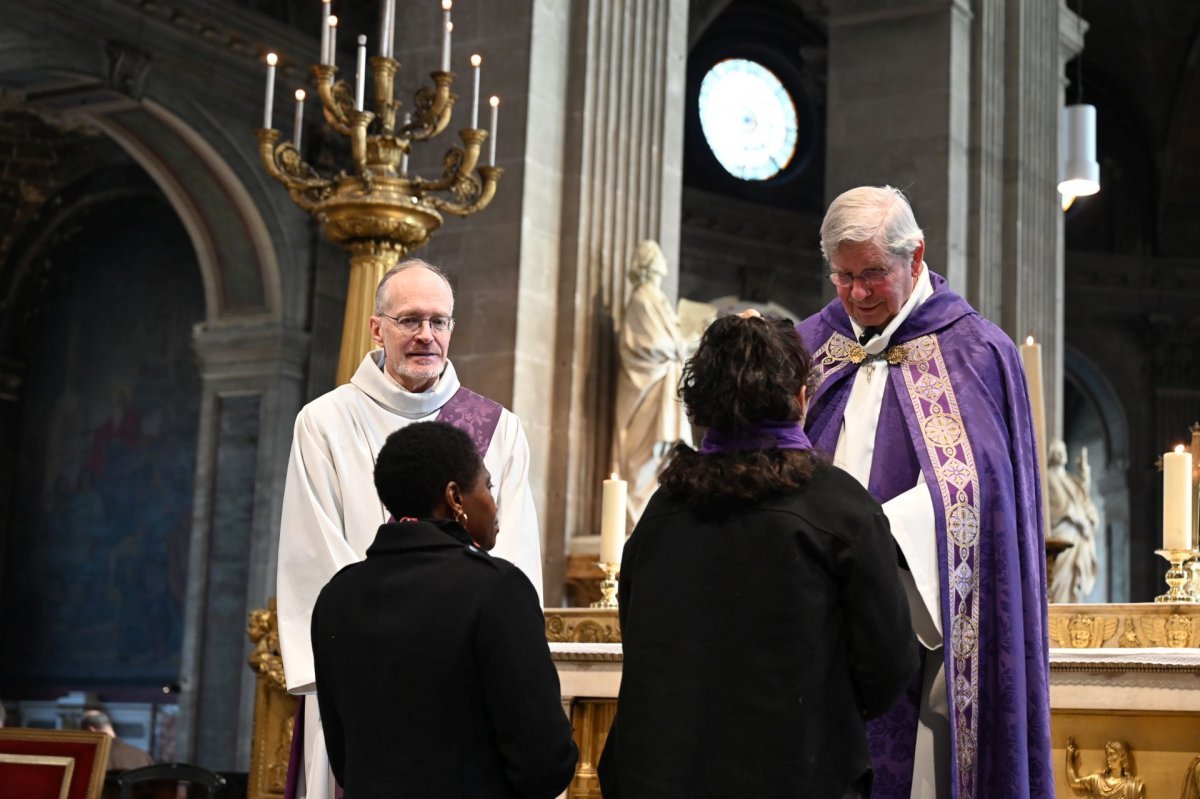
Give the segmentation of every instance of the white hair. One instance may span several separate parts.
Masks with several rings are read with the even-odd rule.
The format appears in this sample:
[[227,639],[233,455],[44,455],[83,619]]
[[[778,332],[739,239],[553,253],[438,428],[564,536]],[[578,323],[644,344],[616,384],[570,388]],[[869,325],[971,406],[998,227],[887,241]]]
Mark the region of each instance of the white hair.
[[429,263],[419,258],[408,258],[389,269],[380,280],[375,293],[375,305],[374,314],[378,316],[383,314],[386,301],[385,286],[393,276],[408,269],[420,267],[425,269],[442,278],[451,292],[451,313],[453,313],[454,301],[454,291],[447,274],[440,268]]
[[911,255],[924,239],[923,231],[917,224],[908,201],[900,190],[890,186],[862,186],[844,192],[831,203],[820,228],[820,249],[827,263],[843,242],[873,242],[884,252],[896,255]]

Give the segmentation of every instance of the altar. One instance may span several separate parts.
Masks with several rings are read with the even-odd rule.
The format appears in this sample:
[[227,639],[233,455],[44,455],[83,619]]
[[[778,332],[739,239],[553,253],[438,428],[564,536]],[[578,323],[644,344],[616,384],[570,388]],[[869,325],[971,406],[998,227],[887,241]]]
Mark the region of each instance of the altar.
[[[1107,795],[1070,786],[1066,761],[1068,739],[1075,741],[1075,774],[1083,780],[1106,767],[1106,752],[1125,751],[1128,784],[1142,784],[1147,799],[1200,798],[1200,606],[1148,603],[1119,605],[1050,605],[1050,670],[1051,734],[1056,794],[1063,798]],[[571,717],[580,754],[576,775],[566,795],[567,799],[596,799],[601,796],[595,770],[615,710],[621,675],[622,654],[615,611],[568,609],[547,611],[547,627],[552,657],[559,673],[564,708]]]

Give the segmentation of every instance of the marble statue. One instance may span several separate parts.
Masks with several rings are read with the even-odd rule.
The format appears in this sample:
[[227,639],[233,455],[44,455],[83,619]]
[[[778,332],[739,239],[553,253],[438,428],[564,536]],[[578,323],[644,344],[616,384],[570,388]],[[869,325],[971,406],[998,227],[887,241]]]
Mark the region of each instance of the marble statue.
[[1088,797],[1113,797],[1117,799],[1145,799],[1145,787],[1142,779],[1132,773],[1128,751],[1125,744],[1118,740],[1109,740],[1105,746],[1105,769],[1081,777],[1077,771],[1078,750],[1073,738],[1068,738],[1066,753],[1066,774],[1068,784],[1077,794]]
[[617,382],[616,416],[617,462],[621,477],[629,481],[627,521],[630,531],[656,489],[658,475],[666,455],[677,442],[692,444],[691,429],[678,394],[678,385],[683,365],[692,349],[682,334],[677,314],[660,286],[667,271],[666,260],[657,242],[646,240],[640,244],[628,274],[633,288],[626,306],[619,335],[619,370]]
[[1050,527],[1047,537],[1068,542],[1074,545],[1059,553],[1055,560],[1053,572],[1049,577],[1049,601],[1063,603],[1078,602],[1090,594],[1094,586],[1098,567],[1098,558],[1095,538],[1099,522],[1099,513],[1090,496],[1090,472],[1086,448],[1082,448],[1077,462],[1078,476],[1066,470],[1067,450],[1062,440],[1053,440],[1050,445],[1047,458],[1047,486]]

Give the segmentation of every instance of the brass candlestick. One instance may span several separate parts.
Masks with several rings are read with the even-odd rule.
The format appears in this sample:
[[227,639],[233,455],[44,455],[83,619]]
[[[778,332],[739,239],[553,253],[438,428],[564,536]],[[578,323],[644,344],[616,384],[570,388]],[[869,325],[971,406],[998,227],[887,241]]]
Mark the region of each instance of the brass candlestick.
[[397,112],[403,104],[394,98],[394,80],[400,63],[389,56],[371,57],[376,111],[356,110],[354,92],[344,81],[336,81],[337,67],[319,63],[312,68],[325,121],[351,143],[350,167],[331,177],[320,176],[291,141],[280,142],[280,131],[272,128],[256,129],[260,162],[267,173],[286,187],[293,201],[320,222],[328,239],[351,252],[349,284],[338,369],[338,384],[348,382],[365,353],[373,347],[367,322],[373,311],[375,290],[384,273],[412,250],[424,244],[443,222],[443,213],[466,217],[483,209],[492,201],[503,169],[478,165],[480,150],[489,133],[474,127],[458,131],[463,144],[452,146],[442,159],[442,176],[432,180],[408,175],[407,160],[413,144],[430,140],[447,129],[456,97],[450,90],[455,74],[445,71],[431,72],[433,87],[422,87],[414,97],[414,112],[405,124],[397,125]]
[[1190,549],[1159,549],[1155,552],[1170,563],[1165,579],[1169,587],[1166,593],[1155,598],[1155,602],[1167,602],[1188,603],[1196,601],[1188,586],[1190,576],[1189,571],[1184,569],[1184,563],[1200,554]]
[[605,573],[605,577],[600,586],[602,598],[590,604],[592,608],[602,608],[613,609],[618,608],[617,594],[618,590],[618,578],[620,570],[620,562],[613,562],[602,561],[597,564]]

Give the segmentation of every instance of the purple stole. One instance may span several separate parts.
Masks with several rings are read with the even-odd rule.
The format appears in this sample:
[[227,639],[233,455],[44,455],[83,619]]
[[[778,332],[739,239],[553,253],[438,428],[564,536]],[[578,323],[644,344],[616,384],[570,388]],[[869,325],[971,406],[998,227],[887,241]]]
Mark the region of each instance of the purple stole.
[[[934,502],[946,681],[950,711],[953,796],[963,799],[994,795],[1012,797],[1053,797],[1050,755],[1046,584],[1040,509],[1040,487],[1026,387],[1016,348],[1003,332],[983,319],[936,274],[931,274],[935,292],[900,326],[890,341],[888,383],[882,404],[868,489],[882,503],[913,487],[922,472]],[[861,352],[838,299],[797,327],[824,374],[811,400],[807,428],[815,448],[833,455]],[[867,725],[875,776],[873,797],[909,799],[921,677],[915,686],[889,713]]]
[[[468,434],[482,460],[489,448],[503,410],[503,405],[461,386],[440,410],[437,420],[451,425]],[[295,799],[300,773],[303,768],[304,698],[300,697],[294,723],[284,795],[285,799]],[[337,785],[334,799],[342,799],[342,787]]]

